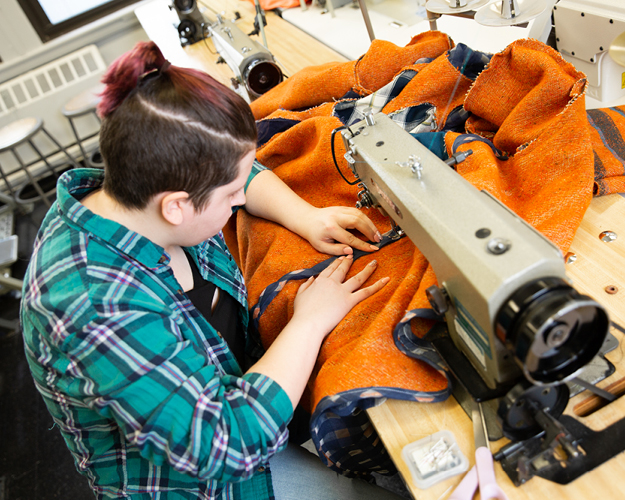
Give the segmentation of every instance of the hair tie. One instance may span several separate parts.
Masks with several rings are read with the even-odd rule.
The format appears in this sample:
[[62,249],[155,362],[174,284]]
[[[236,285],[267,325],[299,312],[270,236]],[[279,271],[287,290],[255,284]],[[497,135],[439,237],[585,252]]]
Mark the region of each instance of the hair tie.
[[151,75],[156,76],[161,73],[168,69],[171,65],[171,63],[167,60],[165,60],[161,66],[160,68],[154,68],[149,70],[145,72],[139,76],[139,81],[143,80],[147,77]]

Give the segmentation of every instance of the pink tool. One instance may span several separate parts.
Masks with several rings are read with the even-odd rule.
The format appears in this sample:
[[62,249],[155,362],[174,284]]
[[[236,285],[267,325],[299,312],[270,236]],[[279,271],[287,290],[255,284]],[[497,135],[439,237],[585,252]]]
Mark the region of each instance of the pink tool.
[[468,472],[460,483],[452,493],[448,500],[472,500],[479,487],[481,500],[485,500],[494,498],[500,500],[508,500],[507,496],[497,483],[495,477],[493,457],[490,451],[486,426],[482,408],[479,402],[473,401],[472,414],[476,452],[475,453],[476,463]]

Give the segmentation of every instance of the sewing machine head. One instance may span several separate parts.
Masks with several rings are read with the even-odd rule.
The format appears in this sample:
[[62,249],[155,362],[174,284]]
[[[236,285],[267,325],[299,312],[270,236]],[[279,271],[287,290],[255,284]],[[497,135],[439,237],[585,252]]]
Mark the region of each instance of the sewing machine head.
[[[568,391],[564,382],[573,378],[597,355],[608,332],[609,322],[606,310],[598,303],[574,290],[566,276],[563,255],[550,241],[487,192],[477,189],[384,114],[369,116],[341,132],[347,151],[346,158],[360,182],[359,207],[377,207],[399,226],[429,261],[437,277],[438,286],[428,289],[428,297],[434,309],[445,316],[449,336],[456,349],[434,342],[435,347],[475,400],[500,399],[499,415],[507,437],[523,439],[542,430],[528,415],[537,406],[550,409],[550,413],[557,418],[568,402]],[[530,401],[529,406],[519,411],[519,401]],[[479,376],[471,378],[469,371],[477,372]],[[462,356],[455,356],[454,350],[462,352]]]
[[233,71],[237,85],[241,85],[249,95],[248,102],[262,95],[280,83],[283,79],[283,74],[270,51],[259,43],[253,40],[239,29],[235,23],[218,16],[218,21],[210,26],[208,33],[213,39],[215,45],[222,59]]

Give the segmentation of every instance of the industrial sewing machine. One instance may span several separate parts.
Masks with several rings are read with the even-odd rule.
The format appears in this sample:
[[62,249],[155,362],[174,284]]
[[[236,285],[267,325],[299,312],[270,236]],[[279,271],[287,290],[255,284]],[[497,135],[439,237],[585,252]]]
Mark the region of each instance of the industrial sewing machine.
[[283,78],[283,74],[270,51],[266,47],[267,43],[264,34],[264,13],[256,1],[255,34],[262,34],[265,46],[252,39],[239,28],[233,20],[225,19],[222,14],[217,14],[217,20],[213,21],[200,12],[197,0],[175,0],[169,8],[175,11],[179,19],[177,30],[182,46],[192,44],[211,36],[219,56],[218,63],[226,63],[235,76],[230,79],[234,90],[242,96],[248,102],[260,96],[281,82]]
[[[493,411],[487,425],[491,441],[505,435],[511,442],[494,455],[517,487],[535,475],[563,484],[568,483],[624,450],[625,417],[604,431],[593,432],[573,417],[562,415],[572,390],[589,389],[603,397],[615,398],[593,385],[601,378],[611,373],[609,363],[600,355],[617,341],[608,333],[610,322],[605,308],[595,300],[576,292],[566,275],[563,256],[557,247],[486,191],[479,191],[449,166],[463,160],[462,155],[443,162],[385,115],[368,113],[366,119],[340,131],[347,151],[345,156],[361,187],[357,208],[376,207],[391,218],[395,237],[407,235],[430,262],[437,277],[438,285],[428,289],[428,297],[434,310],[445,317],[446,322],[426,335],[451,370],[453,393],[461,405],[474,399]],[[600,370],[585,370],[599,361]]]

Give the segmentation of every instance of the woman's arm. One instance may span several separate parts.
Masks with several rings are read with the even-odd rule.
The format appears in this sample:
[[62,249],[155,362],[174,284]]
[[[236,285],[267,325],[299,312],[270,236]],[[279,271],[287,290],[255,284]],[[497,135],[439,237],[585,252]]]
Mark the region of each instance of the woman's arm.
[[267,376],[278,383],[289,397],[295,409],[312,372],[322,341],[353,307],[378,291],[389,281],[388,277],[379,280],[365,288],[361,288],[377,267],[375,259],[360,272],[348,280],[344,281],[353,261],[352,256],[338,258],[315,279],[311,278],[299,287],[295,301],[293,317],[260,360],[248,370],[248,374],[259,373]]
[[256,175],[247,188],[245,208],[250,214],[276,222],[309,241],[316,250],[333,255],[346,255],[352,253],[352,248],[369,252],[378,250],[378,248],[361,240],[349,232],[348,229],[356,229],[372,241],[381,241],[381,235],[369,218],[355,208],[343,207],[315,208],[296,194],[277,176],[269,170],[264,170]]

